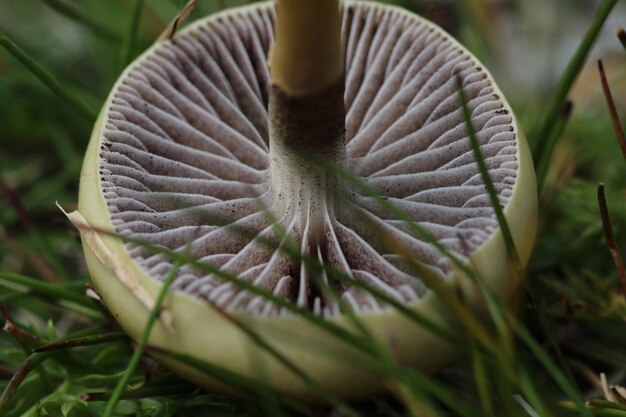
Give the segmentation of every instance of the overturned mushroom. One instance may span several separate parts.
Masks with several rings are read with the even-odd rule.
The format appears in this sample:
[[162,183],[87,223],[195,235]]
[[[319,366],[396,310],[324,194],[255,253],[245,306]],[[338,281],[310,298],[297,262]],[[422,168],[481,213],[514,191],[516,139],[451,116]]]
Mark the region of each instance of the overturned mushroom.
[[[428,275],[467,289],[468,298],[477,299],[467,278],[462,277],[449,258],[377,202],[331,172],[314,157],[324,157],[358,177],[400,209],[476,271],[495,292],[507,297],[515,284],[500,230],[473,156],[458,95],[455,74],[460,77],[485,158],[523,263],[528,259],[534,237],[536,209],[535,180],[529,153],[511,110],[488,73],[464,48],[433,24],[400,9],[370,3],[346,2],[340,14],[337,0],[279,0],[277,21],[274,5],[266,3],[229,11],[201,20],[170,39],[156,43],[124,72],[112,90],[93,133],[82,174],[79,208],[88,224],[188,255],[264,289],[340,326],[350,326],[339,305],[349,306],[377,339],[390,346],[400,362],[432,373],[455,356],[455,349],[365,290],[313,269],[302,259],[314,259],[372,287],[442,325],[454,325],[437,300],[388,242],[390,238],[414,258]],[[217,275],[185,264],[178,270],[167,305],[172,321],[155,327],[150,343],[193,355],[253,378],[259,377],[257,360],[263,359],[263,377],[275,388],[303,399],[313,396],[305,384],[216,311],[221,308],[256,329],[271,345],[336,395],[360,397],[381,389],[385,380],[363,366],[364,354],[298,315]],[[85,252],[93,280],[107,306],[130,336],[138,337],[146,321],[151,299],[174,265],[170,257],[107,235],[85,234]],[[163,359],[167,366],[201,384],[214,387],[218,383],[183,364]],[[303,257],[292,256],[286,249],[292,242]],[[278,40],[267,64],[277,22]],[[325,284],[337,293],[337,299],[323,290]]]

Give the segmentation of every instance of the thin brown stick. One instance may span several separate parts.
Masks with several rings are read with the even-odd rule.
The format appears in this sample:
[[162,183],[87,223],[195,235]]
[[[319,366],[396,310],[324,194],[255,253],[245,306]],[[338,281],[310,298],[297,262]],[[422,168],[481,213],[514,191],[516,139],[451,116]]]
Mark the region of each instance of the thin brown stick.
[[598,187],[597,194],[605,237],[618,274],[619,281],[622,289],[623,294],[626,300],[626,269],[615,240],[609,214],[605,195],[604,184],[600,183]]
[[[158,387],[144,387],[126,391],[122,393],[120,399],[134,400],[153,397],[157,396],[162,397],[186,397],[195,392],[189,385],[181,384],[181,385]],[[81,400],[90,402],[97,401],[106,401],[110,399],[111,394],[107,392],[88,392],[80,395]]]
[[80,347],[91,346],[110,342],[121,341],[128,339],[128,337],[125,333],[119,332],[112,332],[110,333],[80,337],[58,341],[39,346],[33,349],[33,353],[45,352],[57,350],[62,350]]
[[626,139],[612,95],[606,76],[603,64],[601,60],[598,60],[598,66],[603,90],[616,136],[624,158],[626,158]]
[[17,340],[22,341],[29,340],[27,341],[38,340],[41,338],[39,336],[33,335],[15,325],[6,309],[0,306],[0,313],[5,321],[3,328],[4,331],[9,334],[16,338]]
[[40,365],[44,361],[50,357],[50,353],[34,353],[29,356],[21,365],[13,375],[11,379],[0,396],[0,415],[3,415],[18,389],[21,384],[29,373]]
[[626,31],[623,27],[619,27],[617,30],[617,36],[625,50],[626,48]]

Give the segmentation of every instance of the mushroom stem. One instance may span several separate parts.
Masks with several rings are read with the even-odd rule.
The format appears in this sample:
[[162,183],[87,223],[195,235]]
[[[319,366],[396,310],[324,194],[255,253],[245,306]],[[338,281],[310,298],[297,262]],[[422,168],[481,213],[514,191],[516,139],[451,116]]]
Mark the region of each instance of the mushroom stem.
[[278,0],[276,38],[269,60],[272,82],[269,100],[270,161],[270,181],[274,206],[284,213],[300,213],[303,223],[309,221],[315,235],[323,229],[320,207],[332,203],[340,182],[329,172],[311,159],[311,155],[321,156],[334,163],[343,165],[345,160],[344,70],[341,30],[342,19],[338,0]]
[[341,14],[338,0],[277,0],[277,11],[276,38],[269,61],[272,77],[272,84],[290,96],[307,96],[317,94],[333,86],[343,78],[343,54],[341,44]]
[[272,81],[269,104],[270,122],[270,146],[276,148],[285,148],[302,156],[304,152],[313,152],[329,158],[334,162],[340,162],[344,147],[345,115],[343,98],[344,88],[344,75],[343,50],[341,40],[341,13],[338,0],[278,0],[277,13],[276,39],[269,59]]

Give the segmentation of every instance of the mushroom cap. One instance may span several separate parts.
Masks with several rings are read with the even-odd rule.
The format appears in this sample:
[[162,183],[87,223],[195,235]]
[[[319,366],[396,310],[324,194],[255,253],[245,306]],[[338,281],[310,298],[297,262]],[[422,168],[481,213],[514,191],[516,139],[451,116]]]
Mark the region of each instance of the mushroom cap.
[[[231,10],[198,21],[167,41],[156,43],[124,71],[109,95],[94,129],[84,163],[80,186],[79,209],[89,225],[180,252],[185,250],[198,261],[208,262],[290,300],[336,324],[351,329],[350,323],[333,301],[315,292],[298,263],[279,249],[263,246],[250,236],[276,237],[264,209],[273,211],[295,242],[305,242],[306,224],[295,220],[298,209],[280,211],[268,195],[270,140],[267,107],[270,78],[266,63],[273,37],[274,9],[270,2]],[[466,132],[454,75],[461,76],[481,147],[522,262],[527,262],[535,238],[537,197],[534,173],[528,147],[510,108],[489,73],[469,52],[434,24],[396,7],[348,1],[344,6],[343,36],[345,43],[346,168],[409,215],[478,274],[493,291],[507,299],[517,284],[495,215],[477,167]],[[386,381],[372,369],[369,357],[305,319],[191,267],[179,269],[166,303],[173,319],[171,330],[159,320],[151,333],[150,344],[192,355],[252,378],[259,378],[280,391],[305,400],[319,400],[307,385],[212,307],[217,304],[260,334],[267,342],[335,395],[350,398],[363,397],[384,389]],[[432,274],[463,291],[470,304],[479,306],[479,291],[447,258],[386,212],[375,200],[350,189],[349,211],[324,211],[325,237],[323,260],[405,303],[409,308],[449,329],[459,326],[443,305],[378,238],[388,232]],[[155,297],[172,266],[172,260],[107,234],[97,246],[83,238],[86,259],[96,288],[120,325],[134,338],[140,337],[150,311],[129,285]],[[363,291],[344,284],[332,285],[377,339],[390,347],[399,363],[432,373],[446,365],[460,351]],[[225,387],[196,369],[167,358],[159,358],[166,366],[201,385],[221,389]],[[233,232],[232,225],[251,231],[252,235]]]

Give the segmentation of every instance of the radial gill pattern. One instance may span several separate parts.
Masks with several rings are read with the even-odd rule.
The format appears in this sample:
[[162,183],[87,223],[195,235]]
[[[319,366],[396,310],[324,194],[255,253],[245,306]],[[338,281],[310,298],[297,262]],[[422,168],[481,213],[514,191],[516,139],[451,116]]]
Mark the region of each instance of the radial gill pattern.
[[[308,221],[301,222],[302,213],[274,210],[268,189],[269,146],[268,115],[269,74],[266,57],[273,37],[274,9],[268,4],[214,16],[154,48],[131,66],[118,84],[106,109],[100,155],[100,179],[116,231],[179,252],[186,251],[193,257],[324,316],[337,314],[342,304],[358,311],[379,311],[387,308],[384,302],[333,274],[313,273],[306,260],[317,260],[403,303],[415,302],[428,292],[414,269],[407,267],[407,252],[422,265],[421,271],[445,280],[452,270],[451,261],[404,221],[398,220],[372,198],[350,191],[351,198],[338,207],[325,201],[313,202],[323,217],[323,234],[312,240]],[[515,124],[503,99],[496,94],[493,82],[471,55],[430,23],[399,10],[367,3],[347,3],[344,10],[346,141],[348,169],[405,213],[458,257],[466,257],[489,238],[498,225],[470,147],[455,84],[455,73],[462,78],[482,149],[503,206],[507,206],[518,169]],[[213,274],[206,274],[188,265],[181,268],[172,288],[229,310],[269,315],[287,314],[282,308]],[[137,245],[126,245],[132,257],[154,279],[163,280],[173,266],[171,260]],[[294,249],[305,255],[305,262],[293,254]],[[329,296],[328,287],[340,297]]]

